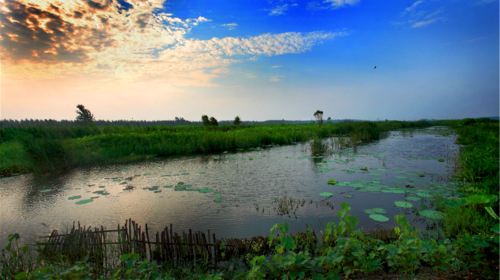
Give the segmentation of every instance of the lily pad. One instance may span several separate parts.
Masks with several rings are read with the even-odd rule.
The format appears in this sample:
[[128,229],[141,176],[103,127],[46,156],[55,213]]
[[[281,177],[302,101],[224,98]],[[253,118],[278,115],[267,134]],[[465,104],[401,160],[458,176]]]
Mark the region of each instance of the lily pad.
[[331,197],[332,195],[333,197],[333,193],[329,192],[322,192],[321,191],[320,196],[327,198]]
[[177,191],[193,191],[192,186],[193,185],[184,184],[183,182],[179,182],[176,186],[175,184],[174,190]]
[[370,214],[369,217],[371,219],[378,222],[385,222],[389,221],[389,218],[387,216],[380,214]]
[[368,208],[370,209],[365,209],[364,211],[365,213],[370,215],[371,214],[386,214],[386,210],[382,208]]
[[205,187],[203,188],[197,189],[198,192],[203,193],[212,193],[214,190],[209,187]]
[[431,195],[429,192],[423,191],[417,191],[415,194],[420,197],[424,198],[428,198],[432,196]]
[[334,179],[330,179],[329,181],[328,179],[328,184],[331,185],[336,185],[337,183],[338,182]]
[[396,201],[394,202],[395,206],[402,208],[412,208],[413,206],[413,204],[409,202],[405,201]]
[[68,197],[68,200],[74,200],[79,199],[83,196],[79,195],[75,195],[77,196],[72,196]]
[[416,196],[407,196],[405,199],[409,201],[420,201],[421,199],[420,197]]
[[222,198],[220,193],[216,192],[218,193],[215,193],[214,198],[214,202],[216,203],[220,203],[222,202]]
[[425,209],[427,210],[423,210],[419,211],[419,215],[430,219],[437,220],[441,220],[443,217],[443,213],[439,211],[430,209]]
[[110,193],[105,190],[100,190],[98,191],[94,191],[93,193],[101,195],[109,195]]
[[384,188],[386,189],[382,189],[381,192],[385,193],[400,194],[404,194],[406,191],[404,189],[394,188]]
[[93,199],[91,198],[87,198],[89,199],[83,199],[76,202],[75,203],[75,204],[80,205],[88,204],[89,203],[93,201]]

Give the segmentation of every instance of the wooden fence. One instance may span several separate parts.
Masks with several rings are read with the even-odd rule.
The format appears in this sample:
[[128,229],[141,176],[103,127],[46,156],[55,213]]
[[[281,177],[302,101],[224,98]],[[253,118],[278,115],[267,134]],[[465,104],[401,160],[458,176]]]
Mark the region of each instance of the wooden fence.
[[266,239],[262,237],[255,237],[251,239],[216,239],[215,233],[188,230],[190,231],[180,233],[174,232],[172,224],[161,231],[151,234],[147,224],[143,227],[129,218],[123,226],[118,225],[116,229],[109,230],[104,228],[81,226],[79,222],[73,225],[69,232],[62,234],[55,230],[48,236],[43,237],[39,244],[41,253],[47,258],[58,258],[63,257],[69,261],[77,261],[87,257],[95,266],[97,270],[106,269],[117,264],[121,255],[131,253],[135,253],[146,259],[160,263],[170,263],[174,265],[202,265],[215,266],[218,261],[225,260],[235,256],[239,256],[256,248],[266,251],[268,249]]

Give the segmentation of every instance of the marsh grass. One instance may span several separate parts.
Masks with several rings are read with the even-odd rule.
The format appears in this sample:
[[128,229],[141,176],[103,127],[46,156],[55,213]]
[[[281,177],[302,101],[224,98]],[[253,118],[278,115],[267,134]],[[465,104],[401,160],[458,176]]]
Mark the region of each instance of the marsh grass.
[[107,124],[83,124],[53,121],[30,123],[2,121],[0,125],[0,154],[5,155],[0,166],[0,174],[5,176],[20,172],[33,172],[39,174],[58,172],[63,172],[69,168],[131,162],[136,161],[185,155],[221,153],[225,151],[236,151],[272,145],[286,145],[333,136],[348,136],[356,143],[368,142],[379,139],[387,131],[397,129],[426,127],[437,123],[425,122],[405,122],[395,121],[373,122],[347,122],[321,125],[311,124],[282,124],[272,125],[264,124],[210,127],[202,127],[198,125],[163,126],[155,125],[119,126]]

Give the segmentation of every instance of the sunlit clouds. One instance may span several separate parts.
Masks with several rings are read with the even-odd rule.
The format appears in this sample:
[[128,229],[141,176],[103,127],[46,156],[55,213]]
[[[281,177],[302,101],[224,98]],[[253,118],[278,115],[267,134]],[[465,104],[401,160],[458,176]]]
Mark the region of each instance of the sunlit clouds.
[[311,112],[320,109],[334,118],[396,119],[442,118],[498,115],[498,1],[474,0],[441,1],[421,0],[399,1],[333,0],[277,0],[255,1],[158,0],[0,0],[0,118],[40,118],[73,119],[76,104],[85,104],[98,119],[172,119],[176,116],[197,121],[203,113],[221,119],[233,119],[237,115],[246,120],[284,119],[313,119]]
[[[38,1],[30,0],[22,1],[8,0],[1,3],[1,57],[4,62],[4,75],[43,78],[83,75],[97,79],[160,79],[174,84],[194,86],[209,85],[213,79],[226,71],[228,66],[239,61],[239,56],[269,56],[305,52],[322,41],[334,38],[344,33],[320,32],[299,33],[293,32],[273,34],[268,33],[249,37],[227,37],[204,40],[189,39],[185,36],[194,28],[211,20],[201,16],[183,19],[162,10],[164,1],[129,1],[127,7],[115,1]],[[236,24],[230,24],[229,28],[235,28]]]

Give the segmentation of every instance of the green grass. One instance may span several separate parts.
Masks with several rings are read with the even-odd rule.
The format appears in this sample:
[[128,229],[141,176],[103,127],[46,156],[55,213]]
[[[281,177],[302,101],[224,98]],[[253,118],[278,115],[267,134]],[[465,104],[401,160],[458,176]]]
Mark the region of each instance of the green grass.
[[436,202],[445,215],[443,228],[446,236],[453,238],[478,234],[491,234],[492,228],[500,222],[489,215],[484,207],[491,207],[495,213],[499,213],[498,201],[499,187],[499,121],[481,121],[468,119],[453,126],[456,131],[458,136],[457,142],[462,145],[458,161],[458,169],[456,173],[456,179],[459,183],[459,189],[462,199],[441,199]]
[[76,123],[60,123],[54,122],[31,125],[5,126],[0,127],[0,150],[7,155],[0,166],[0,174],[5,176],[18,172],[48,173],[64,171],[69,168],[129,162],[174,156],[217,153],[242,150],[270,145],[285,145],[337,135],[348,136],[357,144],[376,140],[389,130],[430,126],[434,123],[421,121],[417,122],[383,121],[385,122],[349,122],[319,125],[315,124],[290,124],[276,125],[226,126],[205,128],[197,125],[169,126],[125,126],[103,125],[84,125]]
[[0,145],[0,176],[4,175],[4,176],[12,174],[28,172],[32,170],[32,162],[29,156],[24,147],[21,143],[17,142],[6,142],[1,144]]

